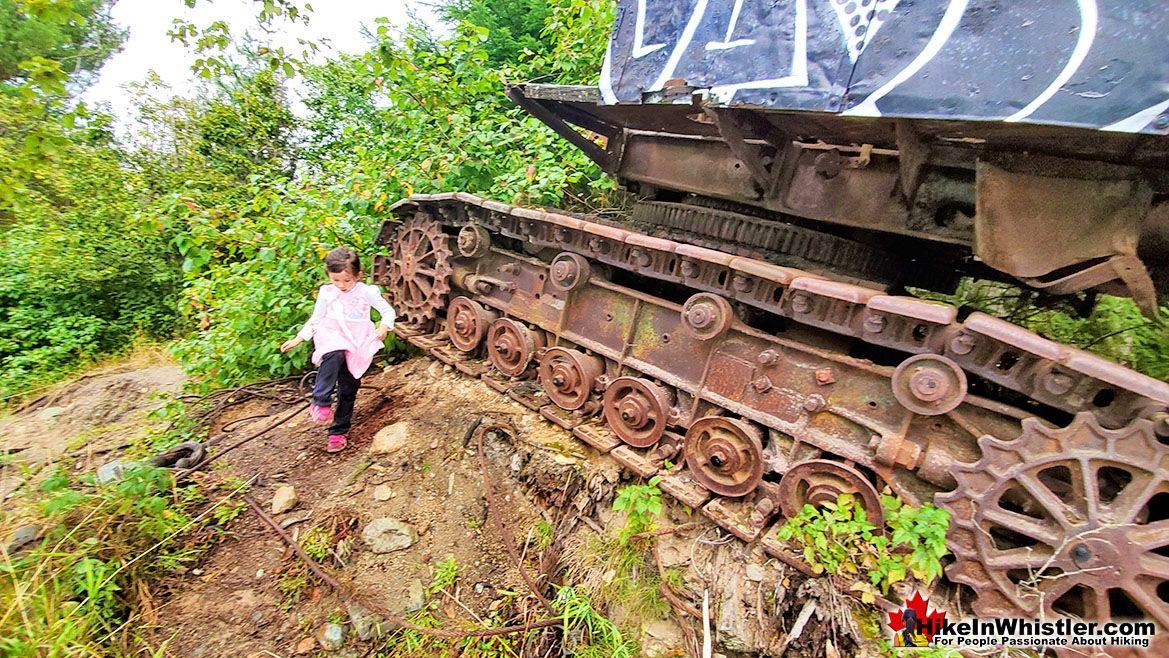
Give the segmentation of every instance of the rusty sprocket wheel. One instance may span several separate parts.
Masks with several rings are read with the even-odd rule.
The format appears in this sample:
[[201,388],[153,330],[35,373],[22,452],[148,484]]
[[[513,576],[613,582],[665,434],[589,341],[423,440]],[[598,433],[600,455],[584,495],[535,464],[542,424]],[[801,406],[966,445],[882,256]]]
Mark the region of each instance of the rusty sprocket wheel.
[[1090,413],[1080,413],[1065,429],[1050,428],[1034,418],[1024,421],[1021,437],[1009,442],[985,435],[979,442],[983,457],[975,464],[960,464],[952,469],[958,489],[935,499],[952,514],[948,543],[957,560],[946,569],[950,580],[970,586],[978,596],[971,607],[978,616],[1001,617],[1069,615],[1099,621],[1140,617],[1156,621],[1162,629],[1169,629],[1169,558],[1164,555],[1169,544],[1169,448],[1157,441],[1151,421],[1139,420],[1120,430],[1103,429]]
[[451,271],[448,238],[443,232],[439,223],[420,213],[402,224],[393,241],[393,254],[389,278],[390,292],[398,317],[404,317],[409,324],[422,324],[435,318],[437,310],[446,306],[446,296],[450,291],[449,278]]

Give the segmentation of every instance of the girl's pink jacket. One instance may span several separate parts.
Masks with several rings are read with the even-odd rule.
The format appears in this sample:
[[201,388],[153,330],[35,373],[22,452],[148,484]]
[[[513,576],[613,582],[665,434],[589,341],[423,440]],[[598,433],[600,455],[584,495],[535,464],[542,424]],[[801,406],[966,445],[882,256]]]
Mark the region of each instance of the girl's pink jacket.
[[342,292],[333,284],[325,284],[320,287],[312,315],[297,335],[305,340],[313,339],[314,347],[312,362],[318,366],[325,354],[340,350],[345,352],[347,368],[355,378],[360,378],[369,367],[375,354],[383,346],[375,334],[375,327],[370,315],[370,309],[376,309],[380,315],[380,324],[392,330],[395,318],[395,312],[382,296],[378,287],[359,282],[347,292]]

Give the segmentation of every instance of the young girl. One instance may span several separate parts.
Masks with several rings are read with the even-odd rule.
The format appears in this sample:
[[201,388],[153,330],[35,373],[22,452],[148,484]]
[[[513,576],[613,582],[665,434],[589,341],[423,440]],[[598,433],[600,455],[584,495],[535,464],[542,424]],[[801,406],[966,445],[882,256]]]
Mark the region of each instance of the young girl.
[[[376,286],[367,285],[361,281],[364,276],[359,257],[352,249],[341,247],[328,252],[325,261],[325,268],[331,283],[320,287],[312,316],[295,337],[280,345],[281,352],[286,352],[311,338],[314,344],[312,360],[318,367],[310,408],[311,418],[318,423],[333,421],[328,430],[326,452],[339,452],[346,447],[355,399],[363,375],[394,324],[395,312],[382,296]],[[371,307],[379,312],[380,321],[376,329],[370,318]],[[337,407],[335,415],[331,406],[334,387],[337,391]]]

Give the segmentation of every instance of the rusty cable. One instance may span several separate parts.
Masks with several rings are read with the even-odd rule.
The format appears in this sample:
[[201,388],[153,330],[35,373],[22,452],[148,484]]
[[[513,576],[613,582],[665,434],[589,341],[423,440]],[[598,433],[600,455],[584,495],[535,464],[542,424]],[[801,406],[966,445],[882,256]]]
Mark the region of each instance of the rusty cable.
[[525,569],[519,556],[516,552],[514,539],[507,526],[499,515],[495,501],[493,488],[488,470],[488,466],[484,451],[483,437],[486,432],[495,429],[508,431],[514,436],[516,432],[514,428],[497,421],[491,421],[483,422],[482,416],[475,421],[476,426],[473,431],[477,438],[477,457],[483,480],[484,492],[487,500],[488,514],[500,535],[506,551],[525,582],[533,594],[551,615],[560,615],[543,594],[540,589]]
[[179,482],[187,478],[190,474],[235,449],[267,433],[286,422],[309,405],[306,401],[282,417],[263,428],[216,452],[215,454],[207,456],[203,460],[191,467],[178,472],[175,476],[175,481]]
[[317,578],[348,600],[359,604],[398,626],[427,635],[452,639],[478,638],[502,635],[549,627],[558,626],[563,622],[560,618],[542,620],[526,624],[473,631],[454,631],[420,626],[375,604],[359,597],[328,573],[300,547],[298,543],[267,514],[256,500],[249,494],[244,494],[243,499],[270,529],[280,537]]

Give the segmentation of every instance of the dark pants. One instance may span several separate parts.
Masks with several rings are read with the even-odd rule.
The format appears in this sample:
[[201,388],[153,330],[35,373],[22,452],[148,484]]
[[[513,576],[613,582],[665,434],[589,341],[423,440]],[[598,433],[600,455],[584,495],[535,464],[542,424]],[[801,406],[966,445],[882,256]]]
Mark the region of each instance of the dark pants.
[[334,351],[324,355],[318,369],[312,396],[313,402],[320,406],[331,406],[334,388],[337,392],[337,404],[334,412],[332,425],[328,429],[328,434],[346,435],[350,430],[356,394],[360,386],[360,380],[352,375],[347,367],[344,351]]

